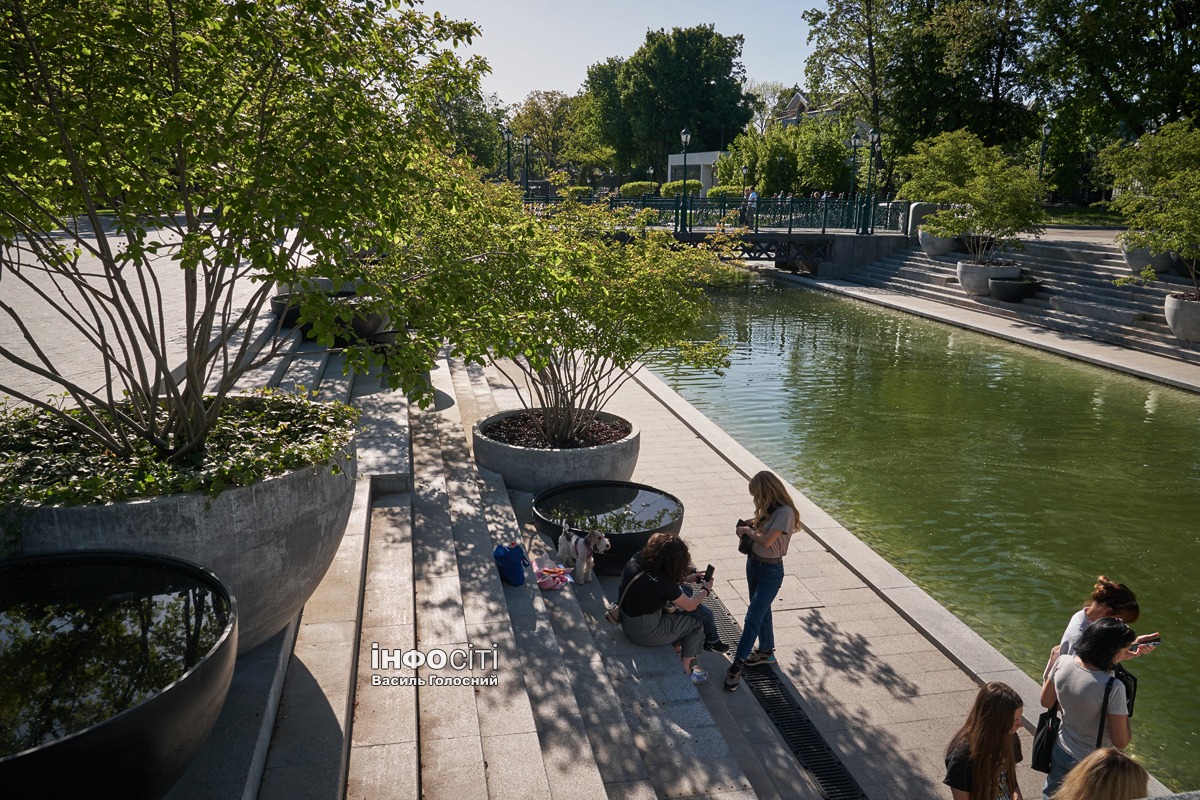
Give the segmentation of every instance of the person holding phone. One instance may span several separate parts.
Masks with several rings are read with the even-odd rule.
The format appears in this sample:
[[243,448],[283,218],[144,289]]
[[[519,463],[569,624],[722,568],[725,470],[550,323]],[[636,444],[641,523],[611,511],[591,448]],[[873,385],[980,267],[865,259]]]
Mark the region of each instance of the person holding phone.
[[1125,687],[1113,672],[1118,664],[1152,650],[1152,645],[1136,643],[1137,635],[1125,622],[1114,618],[1101,618],[1087,627],[1080,637],[1073,655],[1062,655],[1056,660],[1042,689],[1040,700],[1044,707],[1051,708],[1057,702],[1062,708],[1062,719],[1043,793],[1045,800],[1049,800],[1072,768],[1095,749],[1107,746],[1123,749],[1131,743],[1132,735]]
[[622,574],[620,590],[621,627],[630,641],[643,646],[673,645],[680,658],[682,667],[693,683],[699,685],[708,681],[708,674],[698,666],[696,659],[703,645],[703,627],[699,618],[683,613],[667,613],[677,611],[688,612],[696,610],[712,592],[711,579],[692,595],[685,592],[682,583],[689,577],[691,560],[688,546],[675,534],[659,533],[651,537],[641,551],[628,562]]
[[771,605],[781,587],[784,574],[783,559],[787,552],[791,537],[799,525],[799,515],[794,502],[781,480],[771,472],[761,471],[750,479],[748,488],[754,502],[755,512],[750,525],[738,526],[735,530],[739,538],[750,540],[752,544],[746,562],[749,603],[734,658],[723,685],[724,690],[734,691],[738,688],[743,667],[747,665],[775,663]]

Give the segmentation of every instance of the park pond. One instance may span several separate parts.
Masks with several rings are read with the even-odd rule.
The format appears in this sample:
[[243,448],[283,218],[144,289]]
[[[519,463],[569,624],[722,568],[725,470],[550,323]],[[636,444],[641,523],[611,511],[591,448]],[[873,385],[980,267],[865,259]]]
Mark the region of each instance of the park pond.
[[666,358],[650,366],[668,384],[1037,680],[1069,617],[1084,603],[1100,573],[1129,585],[1138,595],[1143,613],[1135,631],[1161,631],[1164,643],[1157,652],[1130,664],[1140,679],[1132,748],[1157,778],[1176,790],[1200,788],[1200,704],[1192,668],[1200,659],[1200,598],[1193,583],[1200,572],[1200,396],[891,310],[809,289],[755,280],[743,288],[721,291],[700,336],[724,336],[734,347],[731,368],[722,376],[688,370]]

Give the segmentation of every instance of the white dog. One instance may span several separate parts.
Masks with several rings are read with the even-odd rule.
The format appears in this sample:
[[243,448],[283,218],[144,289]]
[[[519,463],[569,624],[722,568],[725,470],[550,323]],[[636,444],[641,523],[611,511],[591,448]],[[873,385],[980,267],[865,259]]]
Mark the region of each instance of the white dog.
[[589,532],[585,535],[578,535],[565,524],[558,543],[558,557],[564,566],[574,566],[574,580],[583,585],[591,581],[594,571],[594,554],[608,551],[611,543],[604,534],[598,531]]

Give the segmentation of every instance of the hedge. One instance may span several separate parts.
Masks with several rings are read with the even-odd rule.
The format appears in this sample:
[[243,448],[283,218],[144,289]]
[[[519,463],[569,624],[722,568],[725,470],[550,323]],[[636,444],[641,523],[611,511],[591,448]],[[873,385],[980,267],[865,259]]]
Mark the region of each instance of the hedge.
[[727,198],[743,198],[743,188],[738,185],[715,185],[708,190],[707,197],[714,198],[718,198],[723,196]]
[[657,194],[659,185],[655,182],[651,181],[631,181],[620,186],[620,193],[623,198],[636,198],[644,196],[653,196]]
[[[683,180],[679,181],[674,181],[662,184],[661,189],[661,193],[663,197],[676,197],[683,193]],[[698,196],[702,189],[702,183],[698,180],[687,180],[687,191],[690,196]]]

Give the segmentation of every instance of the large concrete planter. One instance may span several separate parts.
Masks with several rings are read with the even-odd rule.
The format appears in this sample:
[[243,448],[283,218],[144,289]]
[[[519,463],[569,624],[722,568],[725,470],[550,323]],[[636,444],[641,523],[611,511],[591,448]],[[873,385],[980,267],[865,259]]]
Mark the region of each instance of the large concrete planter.
[[[626,438],[614,443],[590,447],[556,449],[520,447],[489,439],[480,431],[496,420],[527,413],[525,409],[501,412],[476,422],[472,429],[474,456],[478,465],[503,475],[507,488],[537,493],[561,484],[599,480],[628,480],[633,474],[640,448],[640,429],[630,421],[631,433]],[[610,421],[622,418],[600,411],[598,418]]]
[[1172,271],[1174,259],[1172,253],[1161,253],[1152,255],[1149,248],[1126,249],[1122,247],[1122,256],[1127,266],[1134,275],[1140,274],[1144,266],[1150,266],[1157,275]]
[[930,256],[940,256],[948,254],[955,250],[957,241],[954,237],[942,237],[934,235],[925,231],[923,227],[918,230],[918,240],[923,251]]
[[15,555],[26,555],[73,550],[125,550],[159,554],[189,560],[217,573],[236,598],[240,613],[238,651],[241,655],[262,644],[295,617],[321,581],[337,550],[346,527],[354,495],[354,445],[351,441],[336,465],[326,464],[298,470],[248,486],[228,489],[215,497],[192,493],[107,504],[25,509],[14,515],[17,530]]
[[957,266],[957,277],[961,287],[968,296],[988,296],[990,292],[989,279],[994,278],[1019,278],[1021,269],[1020,265],[979,264],[968,261],[958,261]]
[[1174,335],[1182,341],[1190,343],[1200,343],[1200,301],[1187,299],[1182,293],[1176,293],[1166,296],[1164,311],[1167,323]]

